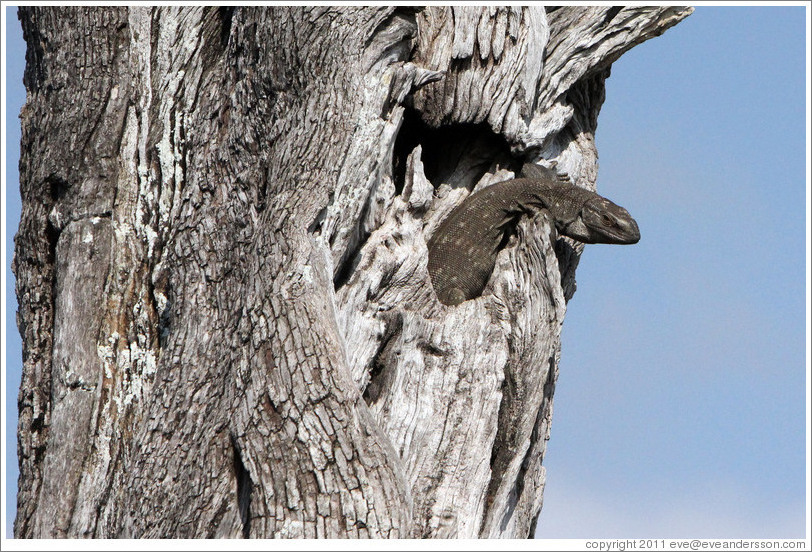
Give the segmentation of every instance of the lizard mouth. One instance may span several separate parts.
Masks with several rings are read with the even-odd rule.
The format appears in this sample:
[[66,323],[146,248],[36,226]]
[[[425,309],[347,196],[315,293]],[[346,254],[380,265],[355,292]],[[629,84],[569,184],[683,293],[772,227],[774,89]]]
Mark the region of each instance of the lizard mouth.
[[615,230],[613,229],[607,232],[613,239],[613,243],[622,244],[636,244],[640,239],[640,233],[638,225],[634,219],[630,219],[628,220],[620,220]]

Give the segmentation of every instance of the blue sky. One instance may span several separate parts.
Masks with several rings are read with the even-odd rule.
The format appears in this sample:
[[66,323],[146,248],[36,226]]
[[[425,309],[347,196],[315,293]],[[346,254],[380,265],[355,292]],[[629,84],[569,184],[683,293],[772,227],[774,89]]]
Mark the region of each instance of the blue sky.
[[563,330],[562,349],[551,438],[546,461],[548,479],[538,537],[803,537],[805,529],[805,367],[806,181],[805,8],[697,7],[696,12],[665,34],[632,49],[613,65],[596,135],[599,157],[598,191],[630,210],[640,225],[642,240],[635,246],[587,246],[577,272],[578,291],[570,303]]
[[[547,487],[537,536],[551,538],[804,538],[806,517],[806,326],[806,150],[806,10],[802,7],[698,7],[693,15],[661,36],[634,48],[613,65],[596,137],[600,159],[598,191],[630,210],[639,223],[642,239],[636,246],[587,246],[577,273],[578,290],[570,303],[564,326],[552,432],[546,459]],[[21,352],[14,317],[13,281],[8,267],[19,217],[17,182],[18,113],[25,96],[21,81],[24,48],[14,8],[7,8],[7,162],[3,184],[9,199],[5,208],[6,380],[7,522],[13,521],[17,473],[15,456],[16,400]]]

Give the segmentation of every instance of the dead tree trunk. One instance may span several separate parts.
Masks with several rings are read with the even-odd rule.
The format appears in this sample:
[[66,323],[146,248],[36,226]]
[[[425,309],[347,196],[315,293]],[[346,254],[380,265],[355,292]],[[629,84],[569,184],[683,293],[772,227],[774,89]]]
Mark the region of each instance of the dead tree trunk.
[[522,223],[514,242],[501,253],[485,295],[451,308],[438,303],[428,277],[426,240],[443,216],[477,185],[507,178],[526,160],[557,163],[578,185],[594,189],[597,166],[593,137],[610,65],[626,50],[677,23],[692,10],[672,7],[456,8],[378,7],[23,8],[20,13],[28,49],[21,163],[23,211],[14,260],[25,352],[19,427],[20,480],[17,537],[526,537],[532,534],[541,506],[545,476],[542,461],[550,426],[561,326],[581,247],[566,239],[552,240],[550,222],[544,213]]

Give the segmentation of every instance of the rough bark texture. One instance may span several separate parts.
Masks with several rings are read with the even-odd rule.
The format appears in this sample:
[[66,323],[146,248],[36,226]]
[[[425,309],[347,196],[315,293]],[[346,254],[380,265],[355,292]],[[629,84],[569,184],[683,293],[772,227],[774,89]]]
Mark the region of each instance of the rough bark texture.
[[24,8],[20,13],[28,49],[21,163],[23,210],[14,259],[25,353],[19,428],[20,481],[15,535],[21,537],[522,537],[532,535],[541,506],[545,476],[542,461],[550,427],[561,327],[582,246],[554,236],[546,214],[522,222],[514,239],[501,254],[484,296],[450,308],[438,303],[428,278],[426,241],[443,217],[473,189],[510,177],[524,161],[555,162],[578,185],[594,190],[598,160],[593,139],[610,64],[626,50],[677,23],[692,10],[678,7],[402,8],[290,7]]

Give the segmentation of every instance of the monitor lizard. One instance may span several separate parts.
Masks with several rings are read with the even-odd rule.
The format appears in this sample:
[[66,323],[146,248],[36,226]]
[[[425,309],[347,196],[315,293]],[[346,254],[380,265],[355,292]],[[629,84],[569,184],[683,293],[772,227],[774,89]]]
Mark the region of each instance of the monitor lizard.
[[546,209],[551,216],[558,234],[586,243],[633,244],[639,241],[640,235],[637,223],[626,210],[594,192],[573,185],[565,174],[531,163],[525,163],[519,178],[499,182],[470,195],[451,211],[439,225],[428,240],[428,270],[436,295],[441,303],[452,306],[480,296],[494,268],[497,254],[507,243],[508,239],[523,215],[531,216],[541,209]]

